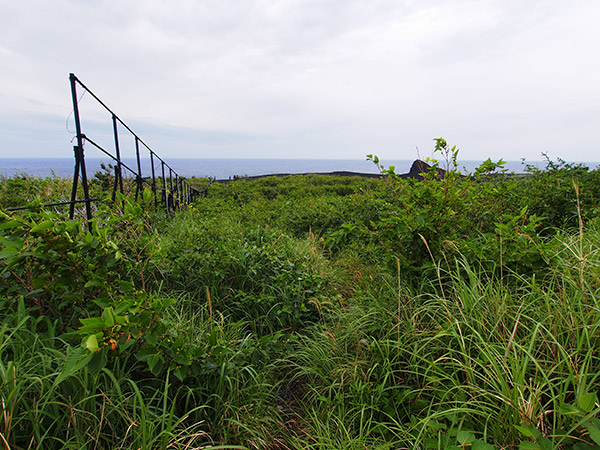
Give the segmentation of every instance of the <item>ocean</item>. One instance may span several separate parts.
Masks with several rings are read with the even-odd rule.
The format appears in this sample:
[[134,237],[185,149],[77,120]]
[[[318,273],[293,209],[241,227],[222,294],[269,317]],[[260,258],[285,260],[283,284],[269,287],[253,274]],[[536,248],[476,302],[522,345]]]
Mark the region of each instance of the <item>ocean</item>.
[[[346,171],[362,173],[378,173],[378,169],[373,162],[364,160],[324,159],[209,159],[173,158],[165,161],[179,176],[188,177],[210,177],[221,180],[237,177],[279,174],[323,173],[338,171]],[[74,169],[74,158],[0,158],[0,176],[7,177],[12,177],[26,174],[41,177],[57,176],[62,177],[72,177]],[[407,173],[414,160],[390,160],[381,162],[387,167],[394,166],[397,174]],[[86,158],[86,167],[89,178],[101,169],[101,163],[109,163],[109,159]],[[525,172],[525,167],[521,161],[508,161],[505,167],[511,172],[520,173]],[[462,161],[459,166],[465,174],[471,172],[480,165],[482,161]],[[142,162],[142,176],[151,176],[150,160]],[[134,159],[124,159],[125,164],[134,169],[138,166]],[[544,162],[538,161],[530,162],[526,162],[541,168],[545,166]],[[156,176],[160,176],[161,169],[160,164],[155,162]],[[591,163],[587,163],[588,167],[595,168]]]

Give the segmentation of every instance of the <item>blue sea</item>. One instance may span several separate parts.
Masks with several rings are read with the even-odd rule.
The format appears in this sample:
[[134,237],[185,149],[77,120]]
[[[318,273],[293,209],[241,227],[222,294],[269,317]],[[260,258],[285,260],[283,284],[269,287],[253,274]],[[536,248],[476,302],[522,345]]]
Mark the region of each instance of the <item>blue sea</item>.
[[[323,159],[182,159],[173,158],[166,161],[169,167],[181,177],[210,177],[219,180],[224,180],[236,177],[278,174],[325,173],[337,171],[346,171],[362,173],[378,173],[378,169],[373,162],[363,160]],[[74,158],[0,158],[0,176],[11,177],[26,174],[41,177],[55,176],[66,177],[72,176],[74,171]],[[390,160],[383,162],[386,167],[395,166],[396,173],[407,173],[414,160]],[[96,172],[101,170],[101,163],[108,164],[110,159],[86,158],[86,166],[87,172],[90,177]],[[505,167],[511,172],[520,173],[525,172],[525,167],[521,161],[508,161]],[[465,174],[471,172],[480,165],[482,161],[463,161],[459,166]],[[142,176],[151,176],[150,160],[144,160],[142,164]],[[125,159],[124,163],[134,170],[138,169],[135,159]],[[157,176],[161,176],[161,167],[160,162],[155,161],[155,172]],[[541,168],[545,166],[544,162],[531,162],[526,162]],[[589,168],[595,168],[596,164],[588,163]]]

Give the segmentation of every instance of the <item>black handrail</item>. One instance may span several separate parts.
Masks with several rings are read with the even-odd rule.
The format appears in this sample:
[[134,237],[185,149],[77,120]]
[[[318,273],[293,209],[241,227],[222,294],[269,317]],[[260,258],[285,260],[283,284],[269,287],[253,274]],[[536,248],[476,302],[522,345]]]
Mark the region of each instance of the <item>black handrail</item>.
[[[74,148],[75,158],[75,168],[72,192],[70,204],[70,218],[74,217],[74,204],[81,202],[86,203],[86,213],[88,220],[92,218],[90,203],[96,199],[90,199],[83,147],[85,143],[89,143],[116,162],[114,183],[112,193],[112,199],[115,200],[117,190],[123,194],[123,168],[134,175],[136,182],[136,198],[137,200],[145,182],[150,187],[155,199],[155,205],[158,206],[159,202],[158,195],[162,197],[161,201],[167,213],[180,208],[182,204],[191,203],[200,192],[193,188],[184,178],[179,175],[161,158],[120,118],[94,93],[72,73],[69,76],[71,88],[77,144]],[[97,142],[82,132],[77,91],[78,85],[109,113],[111,118],[114,143],[114,153],[104,148]],[[121,158],[120,143],[118,128],[119,123],[135,140],[137,170],[127,165]],[[151,167],[151,183],[143,176],[140,151],[140,145],[148,151]],[[162,172],[162,187],[158,188],[154,164],[156,159],[160,163]],[[77,200],[77,191],[79,183],[79,176],[81,176],[84,200]]]

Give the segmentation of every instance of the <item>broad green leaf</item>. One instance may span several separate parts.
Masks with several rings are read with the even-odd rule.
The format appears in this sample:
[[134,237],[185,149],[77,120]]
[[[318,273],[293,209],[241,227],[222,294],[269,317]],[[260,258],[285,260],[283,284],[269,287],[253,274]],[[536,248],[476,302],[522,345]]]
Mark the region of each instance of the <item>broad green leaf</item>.
[[152,191],[149,189],[144,189],[143,192],[143,198],[144,202],[148,203],[152,201]]
[[554,447],[551,441],[551,440],[544,436],[541,436],[537,438],[537,442],[543,450],[554,450]]
[[523,436],[533,438],[534,436],[530,425],[514,425],[514,426]]
[[475,437],[472,431],[462,430],[458,432],[456,437],[459,444],[464,445],[472,443],[475,439]]
[[600,420],[594,418],[584,423],[583,426],[588,430],[590,437],[594,442],[595,444],[600,445]]
[[186,372],[185,368],[181,367],[178,367],[172,371],[173,375],[177,377],[179,380],[179,381],[183,382],[185,378],[185,372]]
[[130,348],[132,346],[137,342],[134,338],[130,338],[123,343],[119,345],[119,347],[121,350],[121,352],[123,352]]
[[176,353],[174,357],[175,362],[184,366],[190,365],[192,361],[191,360],[189,356],[180,353]]
[[104,286],[104,282],[102,280],[96,279],[92,279],[85,283],[84,287],[86,288],[100,286]]
[[33,233],[40,233],[45,231],[52,227],[55,223],[53,221],[48,219],[39,223],[32,227],[30,231]]
[[161,371],[163,367],[164,361],[161,355],[155,354],[151,354],[153,355],[148,356],[147,362],[151,372],[155,375],[158,375]]
[[130,313],[134,312],[135,301],[131,299],[121,299],[116,305],[115,310],[115,314],[121,314],[126,311]]
[[87,333],[96,332],[105,329],[105,323],[103,319],[99,317],[94,317],[92,318],[79,319],[82,325],[77,331],[78,334],[83,334]]
[[158,341],[157,337],[153,334],[148,334],[145,338],[146,344],[152,346],[157,345]]
[[30,298],[35,297],[46,292],[42,289],[37,289],[30,291],[24,295],[24,298]]
[[123,291],[129,291],[133,290],[135,286],[134,286],[133,282],[122,280],[120,280],[119,283],[120,286]]
[[106,328],[112,328],[115,324],[115,319],[114,312],[112,307],[107,307],[103,312],[102,317],[103,321]]
[[103,309],[107,307],[112,304],[112,299],[111,299],[107,297],[100,297],[93,300],[92,301],[98,306]]
[[171,347],[175,349],[179,349],[183,346],[184,342],[183,338],[184,337],[180,336],[172,343]]
[[88,362],[92,359],[93,355],[86,349],[82,347],[77,347],[69,352],[67,356],[62,370],[55,381],[55,385],[59,383],[68,377],[72,375],[88,364]]
[[105,347],[99,351],[94,353],[88,365],[90,372],[95,375],[99,373],[101,369],[105,367],[107,362],[107,358],[106,355],[109,348]]
[[86,338],[84,347],[85,346],[90,352],[94,353],[98,351],[99,347],[97,338],[95,334],[94,335],[90,335]]
[[578,405],[584,412],[588,413],[594,410],[596,406],[597,400],[597,396],[595,392],[585,393],[580,395],[577,400]]
[[542,449],[537,443],[530,441],[524,441],[519,444],[519,450],[542,450]]
[[439,447],[439,443],[437,439],[430,439],[432,438],[425,440],[425,449],[438,449]]
[[494,447],[490,444],[481,439],[477,439],[473,441],[472,445],[471,450],[494,450]]
[[13,228],[21,226],[21,223],[20,223],[16,221],[9,220],[0,224],[0,229],[6,229]]
[[126,325],[129,324],[129,316],[127,315],[118,315],[120,316],[115,316],[115,323],[122,325]]

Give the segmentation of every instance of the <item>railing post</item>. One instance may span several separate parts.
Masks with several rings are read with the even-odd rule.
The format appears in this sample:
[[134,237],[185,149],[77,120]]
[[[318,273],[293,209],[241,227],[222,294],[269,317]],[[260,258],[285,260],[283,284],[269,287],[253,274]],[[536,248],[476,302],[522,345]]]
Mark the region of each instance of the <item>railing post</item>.
[[163,185],[163,199],[166,213],[168,214],[169,213],[168,200],[167,186],[165,172],[165,165],[164,160],[163,162],[161,158],[162,179]]
[[80,167],[82,187],[84,192],[84,197],[86,208],[86,215],[90,229],[91,229],[91,225],[90,220],[92,219],[91,206],[91,200],[89,195],[89,191],[85,161],[84,151],[83,147],[78,147],[78,151],[80,160]]
[[154,163],[154,154],[150,149],[150,160],[151,164],[152,180],[152,189],[154,198],[155,206],[156,207],[158,207],[158,202],[156,184],[156,177]]
[[135,199],[138,200],[138,195],[141,193],[142,189],[142,175],[140,158],[139,145],[139,139],[137,135],[135,135],[135,146],[136,150],[137,168],[138,172],[137,173],[136,182],[137,182]]
[[[118,181],[120,191],[123,195],[123,186],[121,161],[118,135],[117,118],[113,112],[112,117],[114,138],[117,163],[117,166],[115,172],[115,178],[116,176],[115,185],[115,190],[116,192],[116,185]],[[115,191],[113,193],[113,201],[115,196]]]
[[[78,176],[74,176],[73,181],[71,200],[73,202],[75,201],[77,196],[78,178],[79,173],[81,172],[82,181],[82,185],[84,192],[84,197],[86,208],[86,215],[88,222],[92,219],[91,207],[88,187],[83,148],[84,142],[84,136],[81,131],[81,126],[76,86],[77,78],[72,72],[69,76],[72,97],[74,120],[75,124],[77,144],[74,148],[75,156],[75,172]],[[70,218],[74,219],[74,203],[70,204]]]
[[171,168],[169,166],[169,209],[171,209],[175,210],[174,201],[173,194],[174,196],[173,181],[173,172]]
[[178,174],[175,174],[175,185],[176,197],[177,209],[180,209],[181,202],[180,187],[180,182]]
[[71,201],[69,209],[69,218],[72,219],[74,218],[75,207],[75,203],[77,199],[77,192],[79,176],[80,168],[80,159],[78,149],[78,145],[73,147],[74,152],[75,164],[72,184]]

